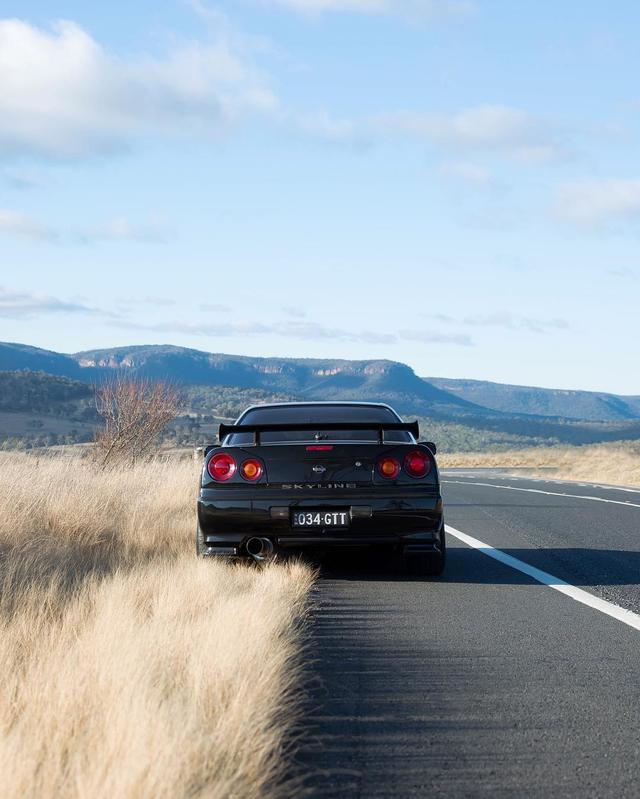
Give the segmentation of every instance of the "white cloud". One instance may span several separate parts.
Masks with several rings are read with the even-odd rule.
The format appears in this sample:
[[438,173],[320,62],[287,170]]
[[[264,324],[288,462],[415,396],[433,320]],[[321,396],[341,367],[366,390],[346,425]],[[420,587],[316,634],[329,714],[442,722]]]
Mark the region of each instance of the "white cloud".
[[[253,54],[265,51],[266,43],[238,35],[225,17],[214,11],[202,11],[198,0],[191,0],[200,14],[206,13],[206,41],[184,41],[160,56],[115,57],[75,22],[59,21],[46,30],[19,20],[0,20],[0,156],[35,155],[63,158],[86,157],[127,147],[145,137],[218,136],[246,117],[262,116],[271,122],[329,142],[360,146],[368,144],[376,132],[396,132],[428,139],[444,149],[491,151],[536,163],[553,160],[564,154],[555,134],[541,120],[519,109],[501,105],[478,105],[450,115],[412,111],[393,112],[362,120],[337,117],[322,109],[303,113],[282,106],[270,88],[268,77],[253,65]],[[353,10],[376,13],[434,11],[467,6],[459,3],[380,0],[274,0],[308,11]],[[474,171],[458,166],[458,177],[482,182],[480,167]],[[31,177],[14,175],[14,185],[27,185]]]
[[53,230],[42,224],[34,218],[21,212],[5,209],[0,209],[0,233],[7,233],[27,238],[33,240],[37,240],[41,241],[55,238],[55,234]]
[[465,16],[474,11],[476,7],[475,3],[470,0],[257,0],[263,5],[280,6],[296,12],[312,16],[332,12],[348,12],[368,14],[394,14],[413,19],[429,19],[447,16]]
[[110,54],[81,27],[71,21],[59,21],[48,31],[15,19],[0,20],[0,154],[32,153],[57,157],[84,156],[125,146],[133,139],[149,134],[174,136],[189,133],[212,136],[246,113],[271,112],[277,103],[264,78],[223,35],[207,43],[189,41],[177,46],[161,58],[146,56],[133,59],[118,58]]
[[475,184],[489,184],[492,180],[492,176],[490,170],[486,167],[468,162],[449,162],[441,165],[438,170],[443,176],[468,183]]
[[555,216],[561,221],[585,226],[597,226],[630,219],[640,219],[640,179],[607,179],[603,180],[586,180],[562,184],[557,190],[553,208]]
[[564,155],[563,149],[556,140],[556,134],[538,118],[522,110],[508,106],[486,104],[468,108],[451,115],[408,111],[394,112],[378,116],[373,124],[384,130],[402,132],[430,140],[441,146],[454,149],[483,151],[503,153],[522,160],[533,161],[549,161]]

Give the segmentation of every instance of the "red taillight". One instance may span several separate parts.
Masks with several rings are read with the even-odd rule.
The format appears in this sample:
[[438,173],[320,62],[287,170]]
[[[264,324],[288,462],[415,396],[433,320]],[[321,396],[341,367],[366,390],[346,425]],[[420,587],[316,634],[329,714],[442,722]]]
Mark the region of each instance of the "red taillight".
[[397,459],[390,457],[383,457],[377,464],[378,471],[381,476],[387,479],[393,479],[397,478],[400,472],[400,464]]
[[242,464],[240,470],[242,477],[247,480],[255,482],[255,481],[259,480],[263,472],[263,467],[261,462],[255,459],[247,459]]
[[229,453],[219,452],[212,457],[209,461],[207,467],[210,476],[216,481],[223,482],[232,478],[236,471],[237,467],[236,462]]
[[423,478],[428,474],[431,468],[431,459],[427,453],[420,450],[408,452],[405,458],[404,464],[404,468],[408,475],[415,478]]

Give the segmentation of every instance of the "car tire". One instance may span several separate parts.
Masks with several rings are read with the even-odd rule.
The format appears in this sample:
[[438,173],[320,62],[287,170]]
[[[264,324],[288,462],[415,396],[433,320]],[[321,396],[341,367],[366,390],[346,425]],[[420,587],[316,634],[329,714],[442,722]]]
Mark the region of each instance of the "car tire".
[[446,562],[446,541],[444,527],[440,533],[440,552],[418,553],[408,553],[404,555],[405,568],[408,573],[415,576],[434,577],[440,576],[444,570]]

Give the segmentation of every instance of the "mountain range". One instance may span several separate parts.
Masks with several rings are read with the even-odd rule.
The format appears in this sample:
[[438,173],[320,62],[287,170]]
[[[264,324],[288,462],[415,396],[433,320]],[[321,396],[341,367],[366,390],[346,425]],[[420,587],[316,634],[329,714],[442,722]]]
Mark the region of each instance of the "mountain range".
[[87,351],[66,355],[20,344],[0,343],[0,371],[39,371],[88,383],[100,381],[119,372],[147,378],[168,380],[180,385],[230,386],[266,390],[289,394],[303,398],[327,400],[338,399],[382,400],[392,402],[402,411],[451,415],[480,412],[494,414],[491,410],[477,408],[474,404],[418,377],[410,367],[401,363],[383,360],[362,361],[277,358],[262,358],[208,353],[196,350],[168,345],[133,346]]
[[[537,441],[568,441],[574,443],[640,437],[640,397],[584,391],[571,391],[509,385],[483,381],[419,376],[406,364],[388,360],[263,358],[212,353],[169,345],[153,345],[118,347],[65,354],[16,343],[0,343],[0,373],[28,372],[68,379],[85,385],[99,383],[116,374],[166,380],[183,387],[205,387],[208,398],[222,393],[222,387],[231,387],[240,402],[253,391],[301,399],[386,401],[405,415],[413,414],[436,423],[460,425],[506,435],[530,437]],[[30,383],[32,392],[44,383]]]

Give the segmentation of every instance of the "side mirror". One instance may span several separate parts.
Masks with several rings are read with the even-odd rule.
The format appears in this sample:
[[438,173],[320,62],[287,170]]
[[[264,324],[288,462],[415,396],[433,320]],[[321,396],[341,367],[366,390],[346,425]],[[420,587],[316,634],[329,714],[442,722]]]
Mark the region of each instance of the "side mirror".
[[429,448],[433,454],[434,455],[436,455],[437,449],[435,442],[423,441],[419,443]]

